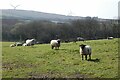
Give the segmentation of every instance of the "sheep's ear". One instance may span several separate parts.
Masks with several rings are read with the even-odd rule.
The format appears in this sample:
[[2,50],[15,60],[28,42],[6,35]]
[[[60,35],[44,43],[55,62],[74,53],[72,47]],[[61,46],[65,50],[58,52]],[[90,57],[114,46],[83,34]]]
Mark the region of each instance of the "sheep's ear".
[[83,46],[83,44],[82,44],[78,46]]

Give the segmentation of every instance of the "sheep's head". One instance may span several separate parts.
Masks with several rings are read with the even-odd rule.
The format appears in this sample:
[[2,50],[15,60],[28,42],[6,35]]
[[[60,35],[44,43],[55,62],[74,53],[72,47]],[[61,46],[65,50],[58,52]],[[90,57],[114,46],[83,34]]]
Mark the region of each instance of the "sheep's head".
[[60,44],[60,39],[57,39],[58,44]]
[[31,39],[33,41],[37,41],[35,39]]
[[82,49],[83,50],[86,45],[82,44],[80,45],[79,45]]

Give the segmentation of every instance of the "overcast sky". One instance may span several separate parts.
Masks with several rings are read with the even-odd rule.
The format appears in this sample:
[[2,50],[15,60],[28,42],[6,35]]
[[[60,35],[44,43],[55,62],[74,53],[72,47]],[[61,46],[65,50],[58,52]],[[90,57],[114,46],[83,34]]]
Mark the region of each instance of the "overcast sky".
[[0,3],[0,9],[12,9],[14,8],[10,5],[16,6],[19,5],[21,5],[16,8],[16,9],[31,10],[43,12],[52,13],[67,15],[80,16],[86,17],[87,16],[95,17],[104,18],[110,19],[115,18],[117,18],[118,14],[118,3],[120,0],[1,0]]

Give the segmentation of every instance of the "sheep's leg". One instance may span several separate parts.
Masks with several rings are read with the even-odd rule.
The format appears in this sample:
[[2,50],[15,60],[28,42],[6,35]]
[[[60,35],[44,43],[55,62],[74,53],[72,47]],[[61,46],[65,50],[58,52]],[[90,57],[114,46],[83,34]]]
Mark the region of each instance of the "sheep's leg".
[[31,46],[31,43],[29,43],[29,46]]
[[91,61],[91,54],[89,54],[89,58]]
[[83,54],[82,56],[82,61],[83,59]]
[[52,50],[54,48],[52,45]]
[[85,59],[87,60],[87,55],[85,55]]
[[58,47],[55,48],[58,49]]
[[55,51],[57,48],[58,47],[55,47]]

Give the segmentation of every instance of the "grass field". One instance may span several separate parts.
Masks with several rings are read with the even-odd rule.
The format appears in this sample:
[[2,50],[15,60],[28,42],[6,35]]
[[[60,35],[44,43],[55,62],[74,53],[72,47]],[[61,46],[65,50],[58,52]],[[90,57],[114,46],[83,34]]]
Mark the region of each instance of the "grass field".
[[[99,78],[117,78],[118,76],[118,39],[114,39],[112,40],[90,40],[85,42],[81,42],[73,43],[74,42],[66,43],[61,43],[61,46],[59,50],[52,50],[49,44],[43,44],[35,45],[32,47],[28,46],[26,47],[22,46],[14,47],[9,47],[10,44],[14,42],[2,42],[2,69],[3,69],[2,73],[2,77],[5,78],[42,78],[46,77],[53,78],[53,77],[58,78]],[[85,60],[81,60],[81,56],[79,53],[79,45],[84,43],[91,46],[92,48],[92,60],[90,61]]]

